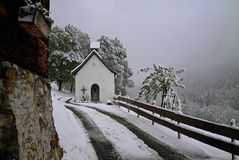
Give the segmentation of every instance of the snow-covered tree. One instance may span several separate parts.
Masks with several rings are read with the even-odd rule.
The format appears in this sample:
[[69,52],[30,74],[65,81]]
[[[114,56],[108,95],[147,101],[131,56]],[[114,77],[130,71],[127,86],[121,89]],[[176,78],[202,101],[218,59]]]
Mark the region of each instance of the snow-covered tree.
[[163,102],[168,110],[169,109],[170,109],[179,113],[182,113],[181,109],[182,110],[181,100],[179,98],[177,92],[173,89],[175,88],[170,88],[166,95],[165,100],[164,98]]
[[78,53],[84,57],[81,58],[85,58],[88,55],[90,47],[90,39],[87,33],[83,33],[82,31],[71,25],[68,25],[63,28],[61,28],[57,26],[52,28],[52,30],[49,36],[49,49],[50,53],[54,52],[55,50],[65,52],[73,51]]
[[161,107],[165,107],[176,110],[181,110],[181,102],[179,98],[175,89],[177,87],[184,88],[183,82],[183,78],[180,78],[178,75],[184,72],[184,69],[177,70],[173,67],[172,66],[168,67],[166,67],[159,65],[153,65],[153,68],[149,68],[151,67],[141,69],[140,71],[146,73],[150,73],[143,82],[139,93],[139,97],[140,99],[143,95],[145,99],[148,103],[151,100],[156,100],[156,99],[161,92],[161,98],[162,96],[161,103]]
[[59,88],[57,89],[61,90],[62,86],[63,83],[70,82],[73,84],[73,79],[71,74],[71,70],[77,66],[82,60],[81,55],[80,57],[79,53],[71,51],[66,53],[67,52],[58,51],[54,51],[49,58],[49,75],[50,79],[57,82],[59,86]]
[[126,87],[133,87],[134,84],[132,80],[129,79],[133,74],[132,70],[128,67],[127,55],[127,51],[126,50],[121,43],[117,38],[113,39],[111,39],[106,36],[101,36],[101,37],[98,41],[100,42],[100,46],[101,50],[99,51],[107,65],[109,65],[117,74],[115,78],[116,92],[116,94],[119,94],[126,95]]
[[60,90],[61,90],[62,84],[65,83],[71,83],[71,91],[73,87],[73,78],[71,74],[71,70],[75,68],[89,52],[89,48],[90,40],[89,36],[85,33],[82,32],[78,29],[71,25],[68,25],[63,28],[57,27],[57,26],[52,29],[52,31],[49,36],[49,50],[50,54],[49,55],[49,77],[52,81],[56,81],[58,83],[59,89]]

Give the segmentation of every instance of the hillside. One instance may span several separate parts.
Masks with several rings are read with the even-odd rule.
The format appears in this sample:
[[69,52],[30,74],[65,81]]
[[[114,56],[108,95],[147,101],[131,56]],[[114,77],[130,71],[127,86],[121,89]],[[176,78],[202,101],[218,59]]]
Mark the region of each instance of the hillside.
[[[239,55],[226,59],[228,60],[217,65],[217,67],[208,69],[204,71],[198,72],[192,72],[192,70],[188,69],[188,72],[185,73],[185,89],[178,90],[180,96],[183,103],[183,112],[186,114],[206,119],[212,121],[220,123],[224,123],[228,124],[231,118],[238,119],[239,115],[239,62]],[[127,89],[128,95],[133,98],[137,98],[141,85],[136,84],[134,88]],[[159,104],[160,98],[158,100]]]

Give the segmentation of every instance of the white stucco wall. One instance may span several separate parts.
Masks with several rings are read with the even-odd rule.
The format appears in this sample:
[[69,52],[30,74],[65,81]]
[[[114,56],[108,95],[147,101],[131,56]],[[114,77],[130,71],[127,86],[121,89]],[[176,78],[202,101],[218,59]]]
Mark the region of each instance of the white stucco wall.
[[81,69],[75,76],[75,95],[76,100],[82,100],[82,92],[81,90],[83,86],[87,89],[86,93],[89,97],[89,100],[91,100],[91,86],[94,84],[98,84],[98,85],[100,89],[100,102],[104,102],[105,103],[108,99],[113,100],[113,96],[115,95],[114,74],[94,55],[91,58]]

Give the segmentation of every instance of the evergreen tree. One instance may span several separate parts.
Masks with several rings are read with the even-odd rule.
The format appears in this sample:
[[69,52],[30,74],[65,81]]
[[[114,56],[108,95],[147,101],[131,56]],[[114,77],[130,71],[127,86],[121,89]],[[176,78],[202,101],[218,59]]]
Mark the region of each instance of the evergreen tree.
[[126,87],[133,87],[134,84],[132,80],[129,79],[133,74],[132,70],[128,67],[127,55],[127,51],[126,50],[117,38],[113,39],[111,39],[106,36],[101,36],[101,37],[98,41],[100,42],[100,46],[101,50],[99,51],[107,65],[111,67],[117,74],[115,78],[115,90],[116,94],[119,94],[126,95]]
[[70,82],[71,84],[71,89],[72,91],[73,83],[73,78],[71,74],[71,70],[75,68],[89,52],[89,48],[90,40],[89,36],[85,33],[81,32],[80,30],[75,27],[71,25],[68,25],[63,28],[57,27],[57,26],[52,29],[52,31],[49,36],[49,76],[50,80],[58,82],[59,90],[61,90],[62,84],[65,83]]
[[149,77],[148,75],[144,81],[143,80],[142,86],[139,93],[139,97],[140,99],[143,95],[145,99],[148,103],[151,100],[156,100],[157,97],[159,93],[162,93],[161,97],[162,97],[161,103],[161,107],[165,107],[170,108],[174,110],[179,109],[181,110],[181,101],[180,101],[176,91],[175,88],[176,87],[184,88],[183,82],[182,78],[178,77],[178,74],[180,74],[185,71],[183,70],[185,69],[177,70],[173,67],[165,67],[158,65],[153,65],[153,68],[146,68],[139,70],[142,72],[146,73],[150,72]]

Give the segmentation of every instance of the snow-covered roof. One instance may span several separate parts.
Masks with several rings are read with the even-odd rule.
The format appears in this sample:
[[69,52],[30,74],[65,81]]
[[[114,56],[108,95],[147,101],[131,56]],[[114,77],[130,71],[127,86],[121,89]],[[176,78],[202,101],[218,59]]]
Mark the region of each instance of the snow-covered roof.
[[75,76],[79,71],[79,69],[80,71],[82,67],[90,60],[93,55],[95,55],[106,67],[107,68],[113,73],[116,74],[116,72],[111,69],[103,60],[101,56],[96,50],[92,50],[88,56],[87,56],[83,62],[71,71],[72,75]]

